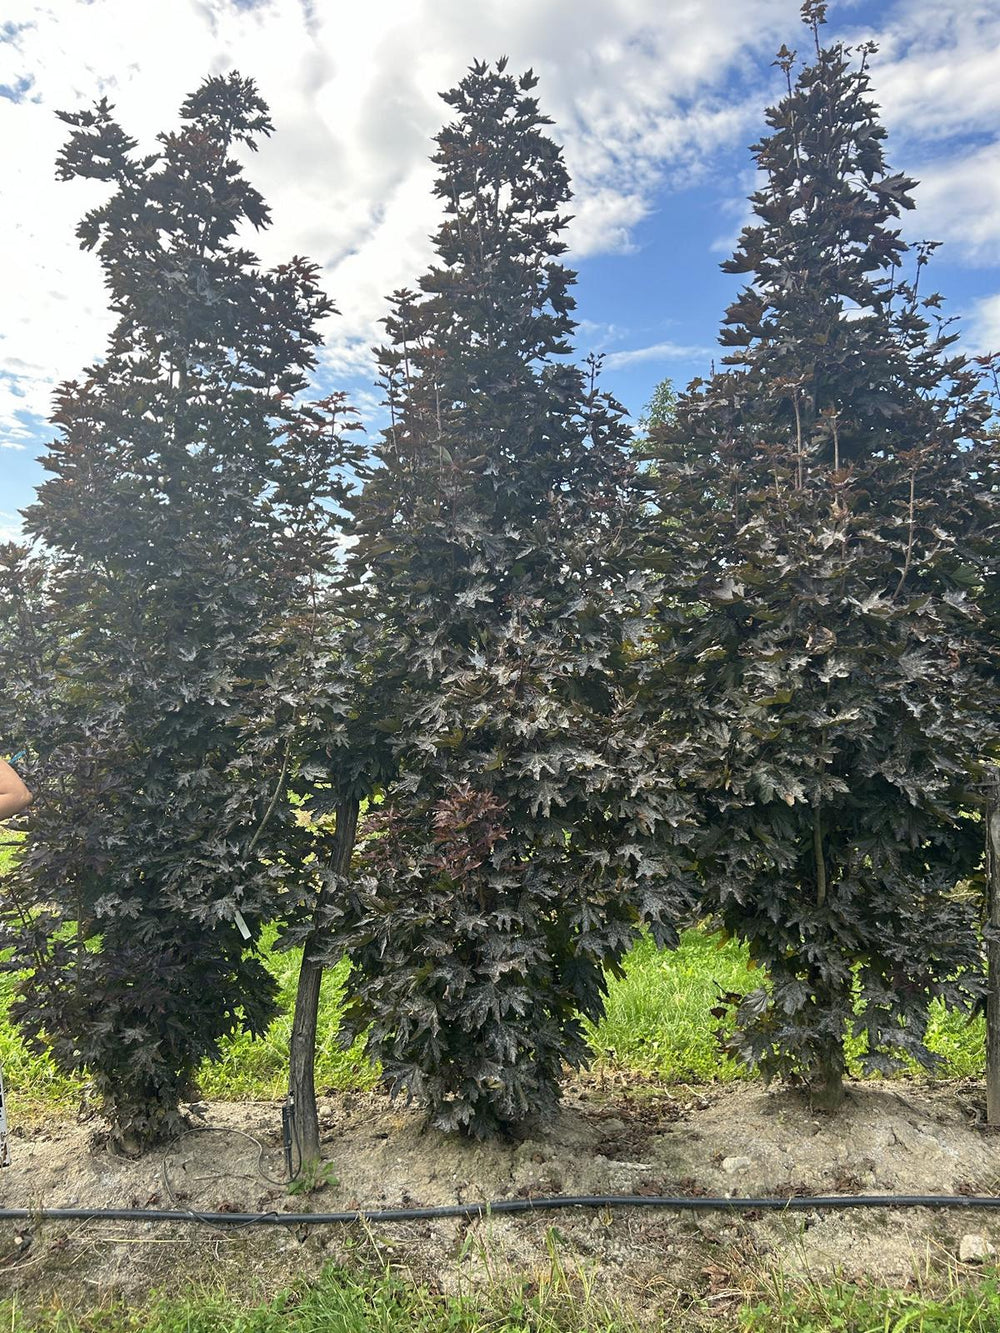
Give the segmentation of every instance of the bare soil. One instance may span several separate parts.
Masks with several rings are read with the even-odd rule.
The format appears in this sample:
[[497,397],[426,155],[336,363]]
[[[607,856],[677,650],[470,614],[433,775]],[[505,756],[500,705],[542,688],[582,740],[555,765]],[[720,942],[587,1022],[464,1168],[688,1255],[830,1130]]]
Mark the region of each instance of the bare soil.
[[[428,1129],[420,1111],[392,1104],[381,1094],[346,1094],[320,1099],[325,1153],[337,1180],[311,1195],[290,1194],[284,1184],[278,1103],[210,1104],[181,1140],[136,1162],[113,1153],[90,1123],[54,1120],[13,1128],[11,1167],[0,1173],[2,1207],[176,1207],[197,1211],[317,1211],[449,1203],[558,1194],[809,1195],[838,1193],[995,1194],[1000,1186],[1000,1140],[982,1127],[982,1089],[977,1083],[855,1083],[837,1115],[818,1114],[796,1093],[749,1084],[720,1088],[665,1088],[614,1078],[571,1083],[555,1123],[518,1143],[475,1144]],[[653,1310],[677,1309],[706,1297],[723,1308],[771,1270],[905,1285],[917,1275],[955,1266],[962,1235],[975,1231],[1000,1246],[1000,1213],[921,1209],[732,1214],[700,1212],[573,1210],[466,1221],[244,1230],[157,1223],[0,1223],[0,1291],[30,1304],[137,1298],[199,1281],[259,1299],[327,1262],[388,1264],[449,1293],[506,1282],[543,1283],[552,1279],[553,1253],[568,1276]]]

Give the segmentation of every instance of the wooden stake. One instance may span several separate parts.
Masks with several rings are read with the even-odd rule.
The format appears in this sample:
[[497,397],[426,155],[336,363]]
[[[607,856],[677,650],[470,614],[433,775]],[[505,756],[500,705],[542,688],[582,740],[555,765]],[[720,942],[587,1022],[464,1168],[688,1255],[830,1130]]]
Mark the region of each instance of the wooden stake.
[[986,947],[988,984],[986,1020],[986,1062],[987,1124],[1000,1125],[1000,769],[993,769],[990,775],[986,813],[987,918],[990,929]]
[[[306,941],[301,962],[290,1044],[290,1097],[295,1120],[294,1143],[298,1167],[314,1168],[322,1158],[314,1079],[315,1054],[320,990],[324,966],[314,955],[323,945],[322,915],[331,895],[325,886],[320,893],[315,912],[316,926]],[[346,878],[349,872],[357,831],[359,804],[356,799],[337,804],[334,846],[332,850],[331,867],[335,873]]]

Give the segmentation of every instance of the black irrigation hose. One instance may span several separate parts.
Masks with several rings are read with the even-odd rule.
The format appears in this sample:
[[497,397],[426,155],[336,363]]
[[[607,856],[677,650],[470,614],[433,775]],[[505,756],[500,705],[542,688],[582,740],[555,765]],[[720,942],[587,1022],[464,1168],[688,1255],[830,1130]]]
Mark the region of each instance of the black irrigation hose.
[[609,1209],[634,1207],[675,1211],[798,1211],[827,1209],[927,1207],[931,1208],[1000,1209],[1000,1196],[932,1195],[809,1196],[771,1197],[582,1195],[544,1197],[428,1207],[372,1209],[322,1213],[242,1213],[130,1208],[0,1208],[0,1221],[5,1220],[189,1222],[245,1226],[268,1225],[295,1226],[340,1223],[384,1223],[448,1218],[475,1219],[495,1215],[577,1208]]

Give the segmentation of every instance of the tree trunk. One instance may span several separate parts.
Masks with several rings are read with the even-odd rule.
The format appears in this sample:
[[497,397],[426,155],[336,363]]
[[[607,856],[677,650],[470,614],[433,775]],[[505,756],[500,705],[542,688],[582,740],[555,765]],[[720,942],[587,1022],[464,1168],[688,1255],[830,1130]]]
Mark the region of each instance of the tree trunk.
[[986,856],[988,924],[989,929],[986,946],[988,984],[986,1018],[986,1070],[987,1124],[992,1125],[1000,1124],[1000,770],[994,769],[990,774],[986,815]]
[[[810,1103],[817,1109],[833,1112],[839,1109],[845,1097],[844,1080],[846,1069],[843,1037],[835,1031],[818,1034],[808,1073],[808,1090]],[[850,1013],[851,992],[842,990],[836,983],[813,974],[812,984],[817,1012],[831,1018],[836,1014]]]
[[844,1063],[842,1046],[838,1043],[831,1042],[818,1061],[815,1078],[810,1087],[810,1101],[817,1109],[835,1111],[840,1107],[844,1099]]
[[[296,997],[290,1046],[290,1073],[289,1092],[292,1102],[293,1124],[293,1150],[297,1157],[297,1166],[319,1163],[321,1157],[319,1127],[315,1093],[314,1072],[318,1011],[323,965],[316,957],[323,942],[322,916],[330,897],[330,890],[324,887],[319,896],[314,919],[314,927],[304,946]],[[336,825],[331,868],[339,876],[347,876],[356,837],[360,802],[353,800],[339,803],[336,808]]]

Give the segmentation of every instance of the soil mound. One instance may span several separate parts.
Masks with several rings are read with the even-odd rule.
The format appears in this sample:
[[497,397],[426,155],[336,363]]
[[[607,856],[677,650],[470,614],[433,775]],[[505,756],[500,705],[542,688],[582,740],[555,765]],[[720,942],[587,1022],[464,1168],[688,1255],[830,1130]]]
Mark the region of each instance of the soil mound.
[[[475,1144],[428,1129],[421,1112],[394,1105],[380,1094],[345,1094],[320,1100],[325,1153],[334,1180],[314,1194],[290,1193],[284,1184],[279,1105],[270,1103],[210,1104],[188,1133],[166,1149],[131,1161],[102,1146],[92,1123],[50,1122],[14,1131],[11,1166],[0,1174],[0,1200],[5,1207],[149,1207],[232,1212],[313,1211],[459,1203],[567,1193],[664,1195],[995,1194],[1000,1184],[1000,1139],[983,1130],[978,1084],[856,1083],[836,1117],[815,1112],[795,1093],[748,1084],[720,1089],[670,1088],[596,1080],[571,1085],[555,1123],[517,1143]],[[737,1298],[750,1276],[770,1269],[905,1283],[916,1272],[957,1262],[963,1235],[974,1232],[1000,1246],[1000,1213],[946,1212],[927,1209],[730,1214],[573,1209],[553,1213],[363,1226],[238,1231],[184,1224],[88,1222],[0,1225],[0,1285],[31,1301],[82,1290],[101,1298],[175,1288],[186,1279],[236,1283],[260,1296],[331,1259],[355,1263],[377,1258],[447,1291],[468,1290],[480,1283],[545,1281],[557,1250],[564,1271],[660,1310],[706,1295]]]

